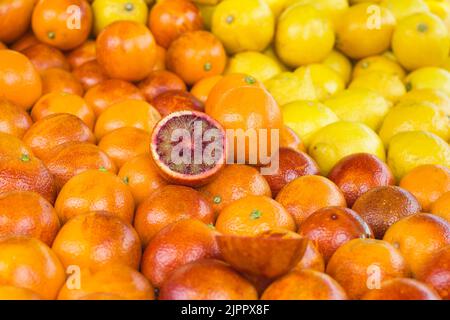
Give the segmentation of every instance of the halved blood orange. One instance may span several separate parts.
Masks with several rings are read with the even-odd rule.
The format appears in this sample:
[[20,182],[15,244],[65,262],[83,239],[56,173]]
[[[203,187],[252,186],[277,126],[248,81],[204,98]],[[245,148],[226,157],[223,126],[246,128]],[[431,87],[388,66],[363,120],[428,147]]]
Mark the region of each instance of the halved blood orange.
[[278,232],[266,233],[256,237],[244,236],[217,235],[217,240],[221,254],[224,260],[237,270],[242,272],[252,277],[259,277],[272,279],[288,272],[296,266],[303,256],[307,245],[307,238],[286,237],[282,234]]
[[171,183],[195,187],[203,185],[209,182],[224,166],[226,157],[225,151],[226,147],[226,136],[225,131],[221,125],[215,120],[204,113],[196,111],[178,111],[170,114],[159,121],[153,131],[151,143],[151,154],[154,161],[162,176]]

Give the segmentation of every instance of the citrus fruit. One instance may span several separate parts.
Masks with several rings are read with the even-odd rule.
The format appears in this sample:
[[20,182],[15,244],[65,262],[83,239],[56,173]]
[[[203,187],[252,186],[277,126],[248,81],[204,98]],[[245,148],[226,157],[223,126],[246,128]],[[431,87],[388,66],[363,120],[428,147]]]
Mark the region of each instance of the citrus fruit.
[[19,159],[23,158],[23,160],[27,160],[27,158],[33,156],[33,152],[22,140],[15,136],[5,133],[0,133],[0,159],[4,159],[9,157]]
[[[275,44],[277,53],[281,60],[287,65],[293,67],[298,67],[302,65],[316,63],[320,62],[326,58],[332,50],[335,42],[335,38],[331,21],[321,14],[322,13],[310,5],[304,5],[298,4],[289,7],[283,12],[278,21],[277,29],[275,37]],[[309,50],[303,50],[306,46]]]
[[0,300],[42,300],[42,297],[38,294],[31,290],[23,288],[12,286],[6,286],[2,285],[1,287],[0,285]]
[[42,81],[35,67],[27,57],[20,53],[9,50],[0,50],[0,97],[5,98],[25,110],[31,109],[31,107],[41,95],[42,89]]
[[[315,270],[320,272],[324,272],[325,268],[325,263],[323,258],[318,250],[316,245],[312,241],[308,240],[306,248],[303,257],[297,265],[293,270],[299,271],[305,269]],[[291,233],[294,235],[299,236],[297,233]]]
[[32,29],[37,38],[42,42],[58,48],[62,50],[70,50],[82,44],[88,37],[91,30],[93,17],[90,4],[85,0],[63,0],[59,1],[47,0],[39,0],[34,9],[32,17]]
[[303,142],[299,137],[290,127],[286,126],[284,126],[280,134],[280,147],[290,148],[301,152],[305,152],[305,146]]
[[134,209],[134,201],[131,192],[125,184],[125,183],[112,173],[92,169],[84,172],[73,177],[64,185],[59,194],[55,204],[55,208],[59,216],[62,223],[64,223],[71,218],[89,211],[106,211],[113,215],[117,216],[129,223],[133,221]]
[[389,9],[393,13],[397,20],[397,22],[401,21],[402,19],[414,14],[419,13],[425,13],[430,11],[427,4],[428,1],[418,0],[382,0],[380,5]]
[[350,80],[353,66],[349,59],[344,55],[340,52],[334,49],[322,62],[322,64],[330,68],[339,74],[346,85]]
[[449,167],[450,165],[450,148],[447,142],[443,140],[439,137],[431,133],[423,131],[411,131],[399,133],[392,138],[389,144],[389,148],[387,154],[387,163],[392,170],[394,175],[398,181],[410,171],[419,165],[430,164],[442,165]]
[[306,81],[293,72],[283,72],[265,82],[265,86],[279,105],[282,106],[295,101],[304,100],[317,100],[317,96],[310,75],[306,76]]
[[101,83],[105,81],[109,78],[102,66],[95,60],[91,60],[93,61],[89,61],[74,69],[72,73],[79,81],[83,87],[86,91]]
[[173,41],[177,39],[182,34],[186,32],[199,30],[203,29],[203,20],[199,10],[191,1],[185,0],[178,0],[174,1],[168,0],[163,0],[157,2],[152,8],[148,20],[148,25],[152,33],[155,37],[156,42],[161,46],[167,49]]
[[114,22],[122,20],[137,22],[143,24],[147,24],[148,8],[144,0],[95,0],[92,4],[92,8],[94,19],[94,33],[97,35],[107,26]]
[[96,59],[96,42],[93,40],[88,40],[76,48],[67,53],[66,57],[72,69],[74,69],[84,64],[85,63]]
[[342,15],[349,7],[348,0],[287,0],[286,5],[289,6],[295,3],[298,3],[306,5],[311,5],[321,12],[324,16],[328,17],[335,25],[338,22]]
[[[324,177],[312,175],[299,177],[287,184],[278,194],[276,199],[295,219],[298,227],[314,212],[322,208],[330,206],[339,206],[346,207],[346,204],[344,196],[337,186],[331,181]],[[301,198],[297,195],[301,193]]]
[[42,86],[42,95],[45,95],[49,93],[67,93],[76,95],[83,96],[84,91],[83,87],[77,78],[71,73],[63,69],[57,68],[51,68],[45,70],[41,72]]
[[33,45],[40,43],[40,42],[33,33],[32,31],[28,31],[11,45],[11,49],[15,51],[21,52],[23,50]]
[[227,0],[219,3],[214,11],[211,28],[214,33],[224,45],[228,53],[232,54],[244,51],[262,51],[269,45],[273,38],[275,26],[274,16],[269,6],[263,0],[250,0],[243,2],[239,0]]
[[431,67],[426,67],[424,68],[418,69],[410,73],[405,80],[406,86],[409,90],[420,89],[437,89],[442,91],[448,95],[450,95],[450,72],[446,70],[441,68]]
[[365,294],[361,298],[361,300],[441,300],[438,294],[432,289],[428,286],[416,280],[404,278],[398,278],[383,282],[379,288],[370,290]]
[[388,166],[374,155],[365,153],[356,153],[343,158],[333,167],[328,176],[328,178],[336,184],[344,194],[348,206],[351,207],[359,197],[374,188],[382,186],[394,185],[395,181],[392,172]]
[[363,74],[353,80],[349,85],[349,89],[367,89],[375,91],[381,95],[386,99],[395,103],[406,93],[406,89],[404,84],[398,76],[393,74],[380,71],[375,71]]
[[150,74],[154,66],[156,59],[156,44],[152,34],[145,26],[136,22],[128,21],[117,21],[106,27],[99,35],[96,40],[97,50],[97,59],[99,63],[104,69],[107,75],[112,78],[131,81],[138,81],[143,79]]
[[380,72],[392,74],[397,76],[402,80],[406,75],[405,70],[395,61],[383,55],[376,55],[378,56],[373,56],[362,59],[355,65],[352,75],[353,79],[371,72]]
[[176,90],[183,91],[187,90],[186,86],[182,79],[174,73],[164,70],[160,70],[156,71],[153,71],[149,76],[139,83],[139,88],[145,98],[148,102],[152,102],[157,96],[162,94],[168,91]]
[[26,131],[31,127],[32,123],[31,116],[21,108],[17,106],[13,103],[5,99],[0,99],[0,115],[1,113],[0,122],[0,132],[8,134],[13,135],[19,138],[22,138]]
[[339,121],[328,125],[317,131],[311,138],[309,145],[309,153],[318,164],[323,174],[328,174],[335,164],[343,158],[351,154],[363,152],[373,154],[383,161],[385,160],[385,153],[383,145],[379,137],[368,127],[361,123],[355,122]]
[[195,84],[192,87],[190,91],[191,94],[204,104],[205,104],[212,89],[222,78],[221,74],[215,76],[208,77],[200,80]]
[[436,89],[413,89],[403,96],[400,99],[397,105],[408,104],[413,103],[428,102],[433,104],[445,113],[445,114],[450,115],[450,98],[443,91]]
[[336,114],[324,104],[318,102],[306,101],[296,101],[282,106],[281,110],[283,115],[283,119],[286,125],[294,131],[301,139],[304,143],[306,147],[309,145],[311,138],[315,132],[327,125],[338,121],[339,120]]
[[172,185],[167,185],[160,188],[154,192],[139,205],[136,211],[134,226],[140,237],[143,246],[146,246],[155,235],[162,229],[172,223],[186,219],[196,219],[211,225],[214,221],[214,213],[210,203],[201,193],[189,187]]
[[441,197],[432,204],[431,209],[431,213],[441,217],[450,222],[450,191],[445,193],[441,196]]
[[438,251],[431,259],[429,263],[425,266],[417,276],[418,279],[433,287],[439,294],[443,299],[448,300],[450,299],[450,274],[449,270],[450,262],[450,245]]
[[171,90],[160,94],[152,100],[152,105],[157,109],[160,114],[164,117],[174,112],[181,111],[189,110],[198,111],[203,111],[204,107],[202,102],[201,102],[190,93],[182,90]]
[[188,263],[207,258],[215,258],[219,256],[219,249],[215,238],[216,232],[203,222],[193,219],[185,219],[171,224],[166,227],[156,234],[154,238],[150,241],[145,250],[142,259],[141,268],[142,272],[150,281],[155,287],[160,287],[170,275],[173,272],[178,268]]
[[0,41],[7,43],[13,42],[22,36],[26,32],[29,27],[33,10],[36,0],[5,0],[0,5],[1,18],[0,27]]
[[450,41],[447,29],[444,23],[436,16],[430,13],[417,13],[407,17],[399,22],[392,37],[392,49],[398,60],[406,69],[413,70],[424,67],[433,66],[439,66],[444,63],[449,54],[450,46]]
[[283,71],[278,62],[272,58],[262,53],[254,51],[246,51],[235,54],[228,62],[225,74],[242,73],[250,75],[262,82],[264,82],[272,78]]
[[204,78],[221,74],[225,69],[227,57],[223,45],[213,33],[200,30],[184,33],[174,41],[167,50],[166,57],[167,68],[181,77],[186,84],[191,85]]
[[62,52],[58,49],[42,43],[38,43],[23,50],[22,53],[29,58],[32,63],[35,67],[38,72],[42,72],[43,71],[50,68],[60,68],[68,71],[70,69],[70,65]]

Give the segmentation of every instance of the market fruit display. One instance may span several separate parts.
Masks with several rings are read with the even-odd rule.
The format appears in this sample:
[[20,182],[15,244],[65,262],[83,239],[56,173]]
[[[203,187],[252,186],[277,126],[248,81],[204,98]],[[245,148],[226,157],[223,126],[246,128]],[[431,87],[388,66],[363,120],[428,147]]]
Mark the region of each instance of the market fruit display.
[[0,300],[450,300],[450,1],[446,0],[92,0],[0,0]]

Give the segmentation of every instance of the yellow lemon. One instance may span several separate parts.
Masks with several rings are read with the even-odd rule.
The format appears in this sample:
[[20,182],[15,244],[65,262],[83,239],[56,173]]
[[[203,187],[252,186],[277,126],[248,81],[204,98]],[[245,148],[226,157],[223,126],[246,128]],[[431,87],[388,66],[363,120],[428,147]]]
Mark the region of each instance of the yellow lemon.
[[398,76],[401,80],[406,76],[404,69],[396,62],[386,56],[380,55],[378,56],[374,56],[362,59],[355,66],[353,70],[353,78],[356,78],[361,75],[375,71],[379,72],[392,74]]
[[325,101],[324,104],[328,106],[341,120],[357,122],[360,122],[365,124],[375,131],[379,129],[384,118],[388,112],[391,106],[391,103],[378,93],[367,89],[358,88],[356,89],[348,89],[337,94],[330,99]]
[[345,89],[345,84],[340,75],[329,67],[322,64],[313,64],[296,69],[294,73],[301,79],[304,84],[311,83],[314,91],[314,95],[316,96],[316,100],[322,101],[327,99],[331,97],[337,93]]
[[337,42],[337,48],[349,57],[355,59],[359,59],[374,55],[378,55],[385,51],[390,47],[392,34],[396,23],[394,15],[388,9],[372,3],[362,3],[351,7],[343,14],[336,26]]
[[284,122],[289,127],[299,136],[306,146],[308,146],[312,135],[323,127],[331,123],[337,122],[339,119],[334,112],[322,103],[309,101],[294,101],[281,107]]
[[376,155],[383,161],[385,160],[385,153],[383,144],[377,134],[367,126],[361,123],[355,122],[340,121],[328,125],[315,133],[312,137],[308,149],[311,156],[315,159],[319,166],[323,175],[327,175],[337,162],[346,156],[356,153],[368,153]]
[[428,12],[430,11],[427,4],[424,0],[382,0],[380,5],[389,9],[394,15],[398,21],[406,17],[416,13]]
[[287,6],[299,3],[303,5],[312,5],[335,23],[338,21],[338,20],[349,6],[347,0],[287,0]]
[[232,54],[244,51],[262,51],[269,45],[272,40],[274,34],[275,24],[274,16],[269,6],[262,0],[227,0],[219,3],[214,12],[212,20],[212,31],[221,41],[228,52]]
[[431,103],[427,102],[420,102],[416,103],[398,105],[391,109],[384,120],[379,133],[380,137],[386,146],[387,146],[394,135],[401,132],[408,131],[429,131],[439,136],[443,139],[447,141],[449,137],[450,121],[446,114]]
[[447,57],[443,64],[442,63],[441,67],[448,71],[450,71],[450,57]]
[[444,69],[440,68],[430,67],[422,68],[415,71],[408,75],[405,80],[407,89],[409,90],[418,89],[436,89],[441,90],[450,96],[450,72]]
[[293,101],[300,100],[317,100],[317,97],[311,77],[308,79],[302,79],[292,72],[282,72],[264,83],[268,91],[269,91],[280,106],[284,105]]
[[245,52],[242,52],[235,55],[229,60],[228,65],[225,71],[225,74],[236,73],[241,73],[250,75],[262,82],[270,79],[283,71],[282,69],[276,61],[268,56],[262,53],[253,51],[249,51]]
[[288,71],[287,67],[280,61],[274,50],[272,46],[270,46],[265,50],[264,49],[263,54],[267,56],[273,60],[276,61],[280,69],[284,71]]
[[361,75],[353,80],[348,88],[364,88],[376,91],[390,101],[395,102],[402,96],[406,93],[405,86],[398,76],[392,74],[381,72],[375,71]]
[[450,41],[447,29],[442,21],[435,15],[427,13],[420,13],[409,16],[400,21],[395,30],[392,40],[392,48],[399,61],[406,69],[411,70],[429,66],[438,66],[442,65],[449,54],[450,46]]
[[297,67],[306,64],[320,62],[328,56],[334,46],[335,38],[331,22],[320,12],[312,6],[297,4],[286,9],[279,18],[275,39],[276,51],[281,60],[287,65],[293,67]]
[[263,0],[270,8],[272,11],[275,17],[277,18],[285,8],[286,7],[286,3],[290,0]]
[[433,104],[450,117],[450,98],[443,92],[439,90],[435,89],[415,89],[402,96],[397,105],[410,104],[414,103],[427,102]]
[[440,165],[448,167],[450,166],[450,149],[449,144],[437,136],[431,133],[423,131],[411,131],[399,133],[392,138],[389,147],[387,157],[387,162],[398,181],[410,171],[418,166],[428,164]]
[[427,5],[432,13],[439,17],[444,23],[447,28],[447,31],[450,32],[450,3],[447,1],[442,1],[436,0],[430,1],[431,0],[427,1]]
[[350,80],[352,71],[352,65],[349,59],[344,55],[338,51],[337,50],[333,50],[322,62],[323,65],[327,66],[332,69],[340,75],[346,85]]

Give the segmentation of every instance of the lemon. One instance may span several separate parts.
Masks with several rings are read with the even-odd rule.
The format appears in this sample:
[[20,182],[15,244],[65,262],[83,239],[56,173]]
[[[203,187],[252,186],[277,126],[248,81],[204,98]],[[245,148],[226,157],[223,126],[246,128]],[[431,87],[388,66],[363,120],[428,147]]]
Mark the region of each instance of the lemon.
[[[193,2],[197,5],[214,5],[218,4],[218,3],[223,0],[193,0]],[[156,1],[160,1],[162,0],[158,0]]]
[[199,8],[201,16],[202,16],[204,26],[206,30],[211,30],[212,22],[212,18],[216,7],[215,5],[201,4],[197,4],[198,9]]
[[407,90],[419,89],[436,89],[441,90],[450,96],[450,72],[442,68],[430,67],[419,69],[411,73],[405,79]]
[[439,17],[444,23],[447,28],[447,31],[450,32],[450,4],[448,1],[444,1],[432,0],[434,1],[429,0],[428,2],[427,0],[427,5],[432,13]]
[[144,24],[147,24],[148,10],[147,3],[143,0],[95,0],[92,5],[92,7],[94,18],[94,30],[95,34],[99,34],[105,27],[116,21],[124,20],[133,21]]
[[276,62],[281,70],[285,71],[289,71],[288,70],[284,64],[280,61],[274,50],[272,46],[270,46],[265,50],[264,49],[263,54],[267,56]]
[[391,103],[378,93],[367,89],[358,88],[356,89],[348,89],[337,94],[330,99],[323,102],[342,120],[349,121],[360,122],[365,124],[375,131],[379,129],[384,118],[388,112],[391,106]]
[[450,57],[447,57],[445,61],[441,66],[443,68],[448,71],[450,71]]
[[397,105],[409,104],[422,102],[426,102],[434,104],[435,106],[449,116],[450,116],[450,98],[443,92],[439,90],[433,89],[414,89],[402,97],[399,101]]
[[301,67],[295,70],[294,73],[301,79],[305,86],[308,82],[312,84],[311,91],[312,89],[317,100],[322,101],[329,98],[339,92],[345,89],[345,84],[340,75],[332,69],[322,64],[312,64],[307,66]]
[[353,78],[356,78],[361,75],[375,71],[379,72],[392,74],[397,76],[402,80],[406,75],[404,70],[399,64],[388,57],[383,55],[379,56],[374,56],[362,59],[355,66],[353,70]]
[[389,9],[394,15],[398,21],[406,17],[416,13],[428,12],[430,11],[428,7],[426,2],[422,0],[382,0],[380,5]]
[[262,51],[269,45],[272,40],[274,34],[275,24],[274,16],[269,6],[262,0],[227,0],[219,3],[214,12],[212,20],[212,31],[221,41],[229,53],[232,54],[244,51]]
[[390,101],[395,102],[402,96],[406,93],[405,86],[398,76],[392,74],[381,72],[375,71],[361,75],[353,80],[349,86],[349,88],[363,88],[373,90],[377,92],[383,96]]
[[338,121],[339,119],[334,112],[322,103],[309,101],[294,101],[281,107],[284,121],[287,126],[294,130],[304,143],[306,147],[308,146],[312,135],[324,126]]
[[377,134],[367,126],[361,123],[355,122],[340,121],[328,125],[317,131],[312,137],[308,149],[311,156],[315,159],[319,166],[323,175],[327,175],[337,162],[346,156],[356,153],[367,153],[374,154],[383,161],[385,160],[385,153],[383,144]]
[[262,82],[268,80],[283,71],[282,69],[276,61],[268,56],[262,53],[253,51],[244,52],[238,53],[231,58],[225,71],[225,74],[236,73],[241,73],[250,75]]
[[349,59],[344,55],[338,51],[334,50],[322,61],[322,64],[329,67],[339,74],[343,80],[346,85],[350,80],[352,71],[352,65]]
[[399,61],[406,69],[411,70],[429,66],[438,66],[442,65],[449,54],[450,46],[450,41],[447,29],[443,22],[435,15],[428,13],[420,13],[409,16],[400,21],[395,30],[392,40],[392,48]]
[[279,18],[275,39],[275,43],[276,51],[281,60],[287,65],[292,67],[296,67],[307,64],[320,62],[326,58],[334,47],[335,37],[331,21],[324,16],[316,9],[309,5],[296,4],[286,9]]
[[317,100],[317,97],[311,77],[306,79],[302,79],[292,72],[282,72],[264,83],[268,91],[269,91],[280,106],[296,100]]
[[285,8],[286,7],[286,3],[290,0],[263,0],[270,8],[271,9],[274,16],[275,17],[277,18]]
[[439,137],[431,133],[423,131],[411,131],[409,132],[403,132],[396,135],[392,138],[389,147],[387,157],[387,163],[392,170],[395,177],[399,180],[410,171],[416,167],[421,165],[428,164],[442,165],[448,167],[450,166],[450,148],[447,142],[446,142]]
[[337,22],[338,20],[349,6],[347,0],[287,0],[287,6],[299,3],[303,5],[310,5],[314,6],[318,10],[322,12],[322,13],[333,21],[333,23]]
[[355,59],[359,59],[380,54],[387,50],[390,46],[391,42],[391,37],[396,23],[394,15],[388,9],[372,3],[362,3],[351,7],[343,14],[336,26],[337,41],[337,48],[349,57]]

